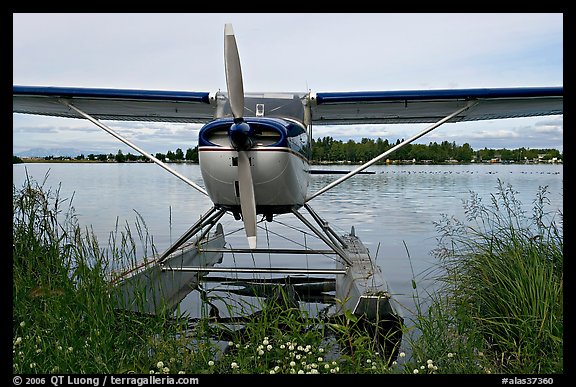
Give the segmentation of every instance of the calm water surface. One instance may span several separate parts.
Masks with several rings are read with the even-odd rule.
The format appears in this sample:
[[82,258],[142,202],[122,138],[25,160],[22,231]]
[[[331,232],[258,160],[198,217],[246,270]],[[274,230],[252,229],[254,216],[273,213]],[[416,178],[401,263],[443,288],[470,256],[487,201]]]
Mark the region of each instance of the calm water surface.
[[[434,225],[445,214],[464,220],[463,201],[470,199],[470,191],[477,193],[486,205],[490,203],[490,194],[497,193],[498,179],[510,185],[518,192],[516,196],[530,213],[539,186],[548,186],[551,211],[563,211],[563,165],[491,165],[430,165],[374,166],[368,169],[377,173],[372,175],[358,175],[309,202],[311,206],[341,234],[350,232],[352,226],[382,268],[399,301],[405,308],[404,315],[409,318],[414,310],[414,291],[410,283],[414,274],[420,294],[434,286],[434,281],[426,276],[437,262],[431,253],[437,245],[438,233]],[[60,198],[71,198],[80,225],[91,225],[102,246],[106,248],[109,234],[115,229],[116,224],[133,226],[139,213],[142,217],[158,251],[163,251],[192,225],[213,204],[209,199],[155,164],[75,164],[71,163],[55,164],[19,164],[13,166],[13,183],[18,188],[22,186],[26,173],[39,182],[49,173],[45,187],[60,188]],[[278,216],[273,223],[262,222],[258,231],[259,247],[264,247],[269,243],[274,247],[295,247],[291,241],[312,246],[314,237],[295,230],[301,224],[291,215]],[[260,257],[241,256],[225,257],[222,265],[231,266],[311,267],[334,268],[334,262],[328,257],[297,257],[280,255]],[[242,248],[247,247],[241,223],[226,215],[222,220],[227,242],[234,247]],[[173,168],[199,185],[204,186],[198,165],[172,164]],[[312,175],[310,194],[341,176],[336,175]],[[182,306],[193,314],[198,314],[198,295],[194,292],[182,302]]]

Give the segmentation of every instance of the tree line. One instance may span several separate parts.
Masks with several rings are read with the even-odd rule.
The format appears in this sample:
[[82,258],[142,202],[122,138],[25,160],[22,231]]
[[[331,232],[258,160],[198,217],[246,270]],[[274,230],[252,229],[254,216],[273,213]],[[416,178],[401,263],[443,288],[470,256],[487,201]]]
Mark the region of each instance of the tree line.
[[[489,161],[495,159],[501,162],[519,162],[548,161],[553,159],[562,160],[564,155],[556,149],[532,149],[528,148],[508,149],[485,149],[473,150],[468,143],[459,146],[454,142],[443,141],[439,144],[433,141],[428,144],[409,144],[390,154],[388,158],[390,162],[400,162],[407,161],[419,163],[434,163],[457,162],[461,163]],[[402,142],[400,139],[393,144],[386,139],[363,138],[358,142],[351,139],[345,142],[328,136],[311,140],[311,161],[315,163],[333,163],[342,162],[359,163],[366,162],[383,153]],[[109,162],[146,162],[150,161],[144,156],[130,153],[125,154],[120,150],[115,154],[99,154],[79,155],[75,157],[59,157],[49,156],[43,158],[46,160],[69,159]],[[198,162],[198,147],[188,148],[185,153],[181,148],[165,153],[157,153],[153,156],[164,162]],[[15,164],[18,158],[14,155]],[[382,159],[381,164],[387,161]]]
[[[454,142],[443,141],[439,144],[433,141],[428,144],[409,144],[392,153],[388,159],[395,161],[401,161],[408,160],[421,163],[421,162],[442,163],[449,161],[455,161],[463,163],[474,161],[485,161],[497,159],[503,162],[514,162],[538,160],[546,161],[554,158],[562,160],[562,153],[556,149],[528,149],[524,147],[512,150],[506,149],[487,149],[473,150],[468,143],[459,146]],[[375,140],[370,138],[362,138],[359,143],[352,140],[344,142],[328,136],[312,141],[312,160],[316,162],[329,162],[348,161],[354,163],[359,163],[368,161],[402,142],[398,139],[394,144],[380,138]]]

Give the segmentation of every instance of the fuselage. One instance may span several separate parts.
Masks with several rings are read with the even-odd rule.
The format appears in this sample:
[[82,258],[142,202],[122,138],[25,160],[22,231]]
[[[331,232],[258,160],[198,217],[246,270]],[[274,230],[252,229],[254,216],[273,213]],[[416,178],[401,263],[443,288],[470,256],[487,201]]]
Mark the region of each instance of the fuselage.
[[[251,147],[245,151],[250,161],[256,207],[256,213],[268,216],[289,212],[302,206],[305,202],[309,184],[309,164],[310,146],[308,134],[304,125],[295,119],[274,117],[245,117],[244,121],[254,130]],[[237,214],[241,213],[238,179],[238,152],[233,146],[229,137],[229,129],[233,123],[233,118],[221,118],[208,123],[200,130],[198,143],[199,161],[206,190],[215,205]]]

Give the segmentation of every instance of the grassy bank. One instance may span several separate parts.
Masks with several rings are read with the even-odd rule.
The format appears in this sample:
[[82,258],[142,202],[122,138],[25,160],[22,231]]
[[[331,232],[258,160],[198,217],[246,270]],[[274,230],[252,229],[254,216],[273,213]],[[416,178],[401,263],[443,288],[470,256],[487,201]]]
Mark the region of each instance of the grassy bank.
[[[77,224],[71,200],[35,181],[29,181],[13,191],[13,373],[252,373],[508,373],[559,373],[563,372],[562,234],[553,221],[547,224],[545,191],[541,192],[528,226],[522,223],[522,214],[516,213],[511,191],[503,186],[501,196],[494,196],[492,206],[484,207],[476,200],[469,204],[467,224],[444,218],[438,225],[442,236],[438,256],[444,286],[440,292],[418,300],[430,304],[404,333],[411,346],[411,355],[388,359],[370,335],[360,329],[356,317],[348,315],[333,321],[320,320],[282,301],[262,305],[262,310],[245,321],[242,330],[232,330],[212,322],[208,314],[191,328],[187,317],[177,314],[142,316],[118,310],[111,301],[116,290],[107,279],[112,268],[135,257],[137,247],[129,227],[118,233],[107,248],[102,248],[89,229],[83,229]],[[143,231],[137,226],[137,237],[142,239]]]

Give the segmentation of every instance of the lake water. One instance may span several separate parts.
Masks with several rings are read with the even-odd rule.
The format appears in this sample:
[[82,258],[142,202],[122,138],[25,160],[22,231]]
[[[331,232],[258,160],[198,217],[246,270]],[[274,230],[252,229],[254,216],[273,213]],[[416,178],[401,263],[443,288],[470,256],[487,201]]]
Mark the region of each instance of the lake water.
[[[470,199],[470,191],[478,194],[486,205],[490,203],[490,194],[497,193],[498,180],[511,185],[530,214],[539,186],[548,186],[551,211],[563,211],[563,166],[546,164],[517,165],[485,164],[471,165],[404,165],[374,166],[367,169],[377,173],[369,175],[358,175],[310,201],[311,207],[341,234],[349,233],[352,226],[381,267],[404,310],[404,316],[409,320],[415,309],[412,279],[416,280],[420,296],[436,285],[428,275],[437,262],[431,253],[437,246],[438,232],[434,225],[444,214],[465,220],[463,201]],[[162,252],[188,229],[213,204],[208,198],[164,170],[151,163],[96,163],[92,164],[68,163],[57,164],[40,163],[36,164],[17,164],[13,166],[13,183],[18,188],[22,186],[26,172],[40,183],[48,172],[46,187],[60,188],[60,198],[71,198],[80,225],[91,225],[102,247],[107,247],[109,233],[115,229],[116,224],[134,226],[138,213],[142,217],[158,251]],[[262,222],[258,231],[259,247],[264,247],[269,243],[274,247],[294,247],[291,241],[312,246],[314,237],[297,230],[303,228],[292,214],[277,216],[272,223]],[[314,256],[298,257],[281,255],[258,257],[236,255],[224,258],[223,266],[242,266],[335,268],[331,258]],[[247,247],[241,222],[227,215],[222,220],[228,244],[240,248]],[[203,183],[198,165],[184,164],[170,164],[172,168],[203,187]],[[336,175],[312,175],[310,194],[341,176]],[[182,303],[182,308],[198,315],[198,295],[193,292]]]

